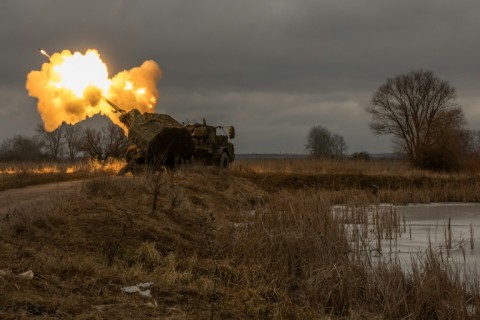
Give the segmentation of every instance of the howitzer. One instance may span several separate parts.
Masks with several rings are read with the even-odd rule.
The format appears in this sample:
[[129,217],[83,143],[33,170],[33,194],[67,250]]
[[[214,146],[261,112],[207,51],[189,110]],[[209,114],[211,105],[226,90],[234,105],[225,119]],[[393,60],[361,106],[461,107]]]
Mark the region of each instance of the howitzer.
[[116,112],[120,113],[119,120],[128,128],[128,138],[132,144],[126,154],[127,166],[121,171],[134,171],[141,165],[148,165],[156,167],[162,165],[173,168],[180,164],[191,161],[219,165],[226,168],[235,158],[233,144],[227,140],[234,137],[234,127],[229,128],[229,135],[217,134],[217,128],[224,132],[223,127],[216,127],[205,124],[207,123],[186,125],[181,124],[170,116],[166,114],[150,113],[141,113],[136,108],[127,112],[108,99],[105,99]]
[[107,103],[115,110],[114,113],[126,113],[126,111],[117,106],[117,105],[108,99],[106,98],[104,98]]
[[128,138],[132,144],[127,151],[126,157],[127,165],[122,171],[135,171],[135,168],[144,165],[156,166],[165,165],[169,167],[174,167],[179,163],[192,158],[194,147],[190,133],[185,127],[170,116],[165,114],[149,113],[141,113],[138,109],[133,109],[128,112],[121,108],[111,101],[105,98],[106,102],[119,114],[119,120],[125,125],[128,130]]

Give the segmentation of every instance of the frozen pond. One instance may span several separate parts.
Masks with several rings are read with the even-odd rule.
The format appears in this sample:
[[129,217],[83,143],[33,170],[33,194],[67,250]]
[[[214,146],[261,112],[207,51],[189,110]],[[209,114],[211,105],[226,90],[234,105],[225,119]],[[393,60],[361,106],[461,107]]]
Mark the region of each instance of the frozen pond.
[[395,259],[408,268],[411,259],[422,255],[430,248],[439,253],[445,258],[466,270],[480,272],[480,203],[433,203],[431,204],[413,204],[402,206],[395,206],[386,204],[364,208],[354,208],[342,206],[336,206],[332,208],[333,215],[344,221],[345,231],[351,240],[354,255],[363,256],[366,251],[368,256],[374,260],[382,259],[386,260]]
[[[401,217],[401,224],[402,234],[397,240],[396,250],[401,260],[406,260],[411,254],[427,251],[429,244],[437,251],[450,258],[454,261],[464,262],[475,270],[480,266],[480,203],[435,203],[431,204],[412,204],[404,206],[395,206],[397,215]],[[406,228],[403,224],[403,217],[405,217]]]

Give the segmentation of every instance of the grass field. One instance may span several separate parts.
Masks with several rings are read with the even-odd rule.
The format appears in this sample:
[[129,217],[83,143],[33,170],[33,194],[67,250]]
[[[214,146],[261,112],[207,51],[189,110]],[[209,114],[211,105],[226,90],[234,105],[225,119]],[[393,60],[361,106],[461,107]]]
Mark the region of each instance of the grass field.
[[[149,172],[139,176],[113,177],[110,170],[86,169],[83,177],[96,177],[84,182],[81,189],[68,197],[53,197],[48,206],[12,211],[0,219],[0,319],[7,319],[379,319],[477,319],[480,315],[480,282],[476,276],[466,279],[452,272],[452,266],[442,257],[430,252],[415,259],[410,272],[404,273],[396,261],[373,264],[352,254],[351,240],[343,232],[346,221],[333,215],[330,208],[335,204],[346,204],[357,207],[385,202],[395,203],[441,201],[479,201],[480,187],[478,174],[473,172],[442,174],[410,169],[401,162],[324,162],[301,160],[244,161],[235,163],[229,171],[200,167],[186,167],[174,172],[156,174]],[[24,168],[24,175],[41,184],[43,174],[47,180],[77,178],[63,169],[57,172],[43,173]],[[122,288],[152,281],[150,296],[123,292]],[[16,174],[18,169],[10,165],[14,173],[0,173],[0,177]]]
[[47,183],[90,178],[103,174],[113,175],[117,173],[124,165],[123,161],[117,161],[115,160],[102,163],[95,162],[95,161],[71,163],[22,163],[18,164],[14,163],[0,163],[0,191],[12,188],[17,188],[27,186]]

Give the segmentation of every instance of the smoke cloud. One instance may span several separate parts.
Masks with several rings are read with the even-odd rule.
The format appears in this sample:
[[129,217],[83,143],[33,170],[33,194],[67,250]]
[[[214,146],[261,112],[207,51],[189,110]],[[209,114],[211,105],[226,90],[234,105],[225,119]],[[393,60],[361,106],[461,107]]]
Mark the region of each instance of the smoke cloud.
[[111,106],[102,98],[107,98],[126,111],[136,108],[141,112],[154,112],[159,93],[156,86],[161,77],[161,69],[155,61],[147,60],[141,66],[120,72],[111,78],[109,78],[107,65],[101,60],[99,53],[95,49],[90,49],[84,54],[77,52],[72,54],[69,50],[65,50],[60,53],[55,53],[49,56],[49,62],[43,64],[40,70],[31,71],[27,77],[26,85],[29,95],[38,99],[37,108],[47,131],[53,131],[63,123],[74,124],[96,114],[102,114],[108,116],[115,124],[120,124],[118,117],[113,111]]

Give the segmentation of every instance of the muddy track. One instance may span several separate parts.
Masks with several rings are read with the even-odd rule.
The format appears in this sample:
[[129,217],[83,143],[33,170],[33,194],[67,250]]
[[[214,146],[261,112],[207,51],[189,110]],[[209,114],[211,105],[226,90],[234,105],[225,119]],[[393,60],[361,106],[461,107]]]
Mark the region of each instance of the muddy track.
[[0,192],[0,216],[12,211],[34,205],[41,202],[47,202],[56,197],[67,197],[69,193],[78,191],[86,180],[74,180],[72,181],[58,182],[12,189],[8,189]]

